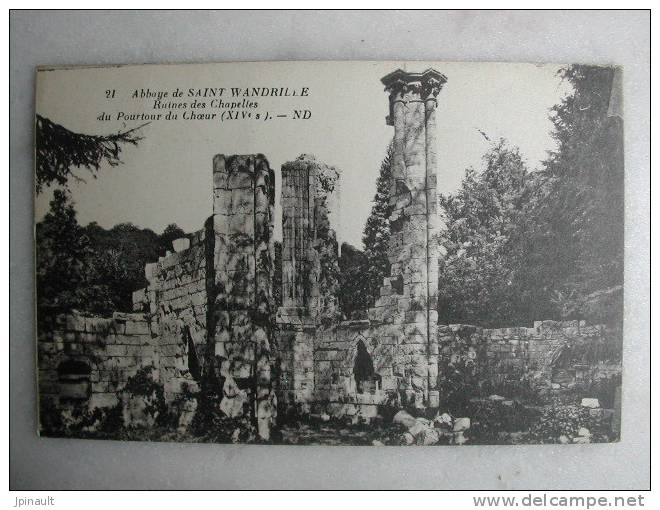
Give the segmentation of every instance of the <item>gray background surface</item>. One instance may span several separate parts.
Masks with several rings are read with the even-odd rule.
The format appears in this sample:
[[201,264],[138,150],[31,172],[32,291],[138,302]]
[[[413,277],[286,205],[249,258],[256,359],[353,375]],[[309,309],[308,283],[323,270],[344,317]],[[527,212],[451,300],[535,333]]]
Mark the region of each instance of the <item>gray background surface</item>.
[[[650,486],[650,365],[649,280],[650,142],[650,14],[646,12],[546,12],[403,11],[399,12],[13,12],[10,16],[10,216],[10,488],[15,489],[102,489],[343,488],[551,489],[592,488],[642,489]],[[340,60],[469,60],[602,63],[624,65],[626,172],[626,266],[623,410],[623,438],[621,443],[565,446],[500,446],[401,448],[244,446],[39,439],[36,434],[35,344],[33,330],[33,270],[32,266],[34,67],[40,64],[99,64],[303,59]]]

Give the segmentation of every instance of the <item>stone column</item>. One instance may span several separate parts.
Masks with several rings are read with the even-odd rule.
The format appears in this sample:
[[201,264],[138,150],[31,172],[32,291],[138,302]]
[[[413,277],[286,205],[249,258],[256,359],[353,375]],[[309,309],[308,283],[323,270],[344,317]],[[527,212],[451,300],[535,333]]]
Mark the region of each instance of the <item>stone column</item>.
[[280,363],[280,386],[281,403],[304,413],[308,410],[313,397],[314,385],[314,341],[316,329],[337,319],[336,295],[337,289],[334,273],[327,268],[335,266],[338,271],[335,235],[330,226],[327,200],[339,175],[336,169],[316,160],[313,155],[302,155],[293,161],[285,163],[282,167],[282,194],[281,201],[283,213],[282,275],[282,304],[277,313],[278,337],[278,359]]
[[281,377],[279,388],[283,407],[306,413],[313,398],[314,381],[313,364],[313,343],[316,324],[314,318],[319,298],[318,274],[315,270],[317,255],[314,248],[316,236],[316,216],[317,212],[316,197],[318,182],[317,168],[304,159],[299,158],[282,165],[282,183],[281,202],[283,214],[282,273],[282,304],[277,315],[279,349]]
[[439,394],[436,390],[437,386],[439,355],[439,346],[437,326],[438,318],[438,264],[440,253],[438,234],[442,227],[438,214],[437,179],[436,115],[437,97],[444,82],[441,78],[429,76],[424,82],[421,90],[425,103],[426,122],[425,126],[426,134],[426,197],[428,217],[427,230],[427,262],[428,324],[429,356],[428,363],[429,385],[428,406],[436,408],[439,404]]
[[274,173],[263,155],[228,156],[218,155],[213,160],[214,182],[213,223],[214,242],[213,246],[214,270],[210,308],[211,322],[208,335],[218,361],[220,375],[224,380],[222,409],[226,414],[236,416],[248,409],[262,439],[269,439],[271,423],[275,417],[276,403],[270,380],[270,354],[272,338],[271,316],[272,312],[272,278],[274,251],[272,236],[274,213]]
[[435,118],[436,98],[446,79],[440,72],[430,69],[422,73],[411,73],[398,70],[381,79],[389,95],[390,111],[387,123],[394,126],[393,180],[390,201],[393,211],[390,218],[391,238],[388,255],[391,266],[391,275],[384,284],[375,308],[370,311],[370,319],[400,325],[395,369],[403,399],[409,405],[425,407],[438,397],[429,393],[435,389],[437,380],[437,277],[438,252],[437,243],[436,139]]

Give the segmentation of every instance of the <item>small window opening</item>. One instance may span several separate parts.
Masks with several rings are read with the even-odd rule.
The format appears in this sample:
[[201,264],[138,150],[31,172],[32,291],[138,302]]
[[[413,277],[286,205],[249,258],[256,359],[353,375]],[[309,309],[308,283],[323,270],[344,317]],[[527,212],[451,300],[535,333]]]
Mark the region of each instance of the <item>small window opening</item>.
[[91,387],[90,381],[91,369],[87,363],[77,360],[68,360],[61,363],[57,369],[59,385],[59,395],[61,403],[80,403],[89,399]]
[[381,376],[375,372],[371,355],[369,354],[363,341],[359,340],[357,344],[357,352],[354,363],[354,376],[358,393],[374,393],[380,389]]

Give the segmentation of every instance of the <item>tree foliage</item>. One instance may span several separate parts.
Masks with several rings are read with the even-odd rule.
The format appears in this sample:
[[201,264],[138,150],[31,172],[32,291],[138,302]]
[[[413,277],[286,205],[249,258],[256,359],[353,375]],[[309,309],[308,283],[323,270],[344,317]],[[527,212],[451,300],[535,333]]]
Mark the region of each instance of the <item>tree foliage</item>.
[[504,139],[494,143],[483,158],[484,166],[482,173],[478,173],[473,169],[467,170],[460,189],[453,195],[440,195],[439,201],[445,212],[446,228],[439,237],[446,256],[440,259],[439,276],[439,304],[440,320],[444,322],[459,322],[486,325],[498,324],[516,316],[524,315],[528,300],[526,288],[530,282],[520,281],[518,271],[522,263],[520,250],[521,230],[533,187],[533,181],[517,148],[510,147]]
[[447,322],[470,322],[486,326],[503,326],[528,323],[533,320],[576,318],[620,323],[622,310],[623,254],[623,144],[621,118],[612,114],[611,97],[615,70],[611,68],[575,65],[564,68],[559,74],[573,85],[573,92],[551,109],[552,135],[557,140],[557,149],[550,154],[539,171],[529,173],[517,149],[502,140],[492,145],[485,157],[482,171],[468,170],[458,192],[439,198],[447,218],[447,229],[440,238],[447,256],[441,261],[439,276],[439,310],[441,320]]
[[137,145],[142,138],[137,134],[144,125],[129,130],[106,136],[92,135],[75,133],[37,114],[36,119],[36,167],[35,182],[37,194],[41,192],[44,187],[54,184],[66,187],[70,177],[79,179],[71,170],[76,167],[86,167],[95,177],[103,161],[114,167],[121,163],[120,157],[123,144]]
[[363,236],[364,251],[368,266],[366,271],[368,291],[371,298],[369,305],[372,306],[383,283],[383,278],[390,275],[390,265],[387,255],[390,237],[390,226],[389,219],[392,212],[392,207],[389,202],[392,180],[393,145],[391,142],[387,149],[386,155],[381,164],[380,170],[376,185],[376,193],[373,200],[372,211],[366,223]]
[[148,229],[142,229],[130,223],[119,224],[107,230],[95,223],[83,227],[78,224],[75,210],[66,191],[55,190],[50,210],[36,228],[37,276],[37,300],[40,313],[67,311],[73,309],[95,313],[106,314],[115,311],[132,311],[132,292],[147,285],[144,273],[144,264],[154,262],[165,253],[166,248],[171,250],[171,239],[186,236],[176,224],[169,225],[161,236]]
[[91,241],[82,227],[78,224],[75,211],[67,193],[61,190],[55,190],[50,206],[50,210],[36,227],[36,274],[37,302],[40,314],[55,311],[67,310],[72,308],[97,312],[107,309],[113,305],[108,285],[100,284],[97,268],[92,262],[96,254],[92,248]]
[[342,246],[342,257],[339,262],[342,272],[342,297],[341,301],[342,311],[347,318],[364,317],[368,308],[374,305],[384,278],[390,274],[390,266],[387,256],[387,252],[390,236],[389,218],[392,211],[389,201],[392,178],[391,168],[393,151],[393,146],[390,142],[381,165],[376,185],[376,190],[370,215],[367,220],[363,234],[364,252],[346,244]]
[[616,70],[610,67],[574,65],[561,70],[561,76],[573,86],[575,91],[552,109],[553,135],[557,142],[557,149],[550,154],[541,172],[543,181],[542,194],[531,213],[534,224],[533,240],[543,250],[548,250],[560,257],[562,268],[553,267],[549,256],[540,264],[538,272],[544,286],[552,290],[554,302],[563,316],[591,315],[602,320],[621,315],[622,302],[624,231],[624,172],[622,119],[617,114],[615,104],[611,104]]
[[364,252],[347,243],[343,243],[341,249],[341,255],[339,259],[340,277],[339,299],[343,316],[347,319],[362,319],[366,318],[366,311],[372,299],[367,277],[368,261]]

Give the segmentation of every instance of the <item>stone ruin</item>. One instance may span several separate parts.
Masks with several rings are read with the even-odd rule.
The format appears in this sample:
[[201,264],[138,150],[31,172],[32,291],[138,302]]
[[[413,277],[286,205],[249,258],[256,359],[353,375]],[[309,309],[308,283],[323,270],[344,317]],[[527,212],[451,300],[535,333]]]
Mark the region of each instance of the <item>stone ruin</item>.
[[[191,237],[174,241],[173,252],[144,268],[148,286],[134,293],[134,313],[115,313],[112,318],[91,317],[76,313],[51,318],[38,334],[39,397],[65,414],[80,406],[90,409],[116,406],[128,379],[146,366],[152,370],[152,377],[163,386],[165,402],[179,415],[179,427],[185,429],[196,409],[198,392],[216,393],[221,411],[231,417],[248,415],[264,440],[280,415],[316,413],[367,421],[378,415],[383,406],[421,410],[438,409],[441,400],[439,376],[458,353],[476,359],[486,379],[503,382],[513,367],[532,374],[539,385],[552,385],[554,359],[568,338],[600,343],[610,334],[601,327],[579,323],[538,322],[531,328],[484,329],[459,325],[438,325],[437,298],[440,218],[437,209],[437,156],[435,150],[437,97],[447,78],[431,68],[421,74],[398,70],[382,78],[389,97],[388,125],[394,125],[391,239],[388,254],[392,274],[384,279],[377,299],[366,320],[340,321],[337,303],[337,283],[331,276],[337,265],[337,243],[328,219],[328,167],[305,155],[282,166],[282,306],[275,310],[273,295],[275,177],[264,155],[215,156],[213,160],[213,215]],[[124,400],[124,425],[139,423],[140,409]]]

